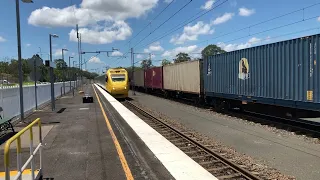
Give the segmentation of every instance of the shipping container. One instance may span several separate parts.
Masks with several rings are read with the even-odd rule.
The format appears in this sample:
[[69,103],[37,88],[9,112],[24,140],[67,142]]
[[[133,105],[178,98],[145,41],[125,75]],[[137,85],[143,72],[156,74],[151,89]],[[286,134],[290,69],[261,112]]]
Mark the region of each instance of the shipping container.
[[160,67],[153,67],[145,70],[145,86],[146,88],[157,89],[163,89],[163,76],[162,78],[163,71],[162,66]]
[[220,98],[238,100],[244,103],[250,102],[296,108],[301,109],[320,110],[320,80],[319,42],[320,36],[316,35],[289,40],[260,46],[235,51],[208,57],[204,62],[203,70],[204,80],[204,85],[206,98],[210,100]]
[[200,62],[199,60],[197,61],[190,61],[169,65],[167,65],[163,67],[163,85],[164,89],[168,90],[185,92],[190,93],[200,94]]
[[142,69],[138,69],[134,71],[134,85],[137,87],[144,87],[144,70]]

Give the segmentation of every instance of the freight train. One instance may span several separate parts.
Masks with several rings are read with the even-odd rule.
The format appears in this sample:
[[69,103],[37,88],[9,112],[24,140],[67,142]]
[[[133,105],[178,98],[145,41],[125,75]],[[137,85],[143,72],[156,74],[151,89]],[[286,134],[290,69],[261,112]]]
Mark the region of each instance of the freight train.
[[94,81],[104,88],[107,92],[116,98],[121,99],[127,98],[128,97],[129,85],[129,81],[128,72],[123,68],[113,68],[107,70],[106,74],[95,78]]
[[295,117],[304,110],[320,111],[320,51],[319,46],[320,34],[293,39],[249,48],[210,56],[202,60],[190,61],[157,67],[152,67],[148,69],[134,71],[131,84],[133,89],[153,93],[160,93],[167,97],[174,97],[191,99],[197,103],[205,103],[213,106],[218,110],[237,108],[241,110],[246,109],[253,109],[260,113],[269,114],[276,113],[276,116]]

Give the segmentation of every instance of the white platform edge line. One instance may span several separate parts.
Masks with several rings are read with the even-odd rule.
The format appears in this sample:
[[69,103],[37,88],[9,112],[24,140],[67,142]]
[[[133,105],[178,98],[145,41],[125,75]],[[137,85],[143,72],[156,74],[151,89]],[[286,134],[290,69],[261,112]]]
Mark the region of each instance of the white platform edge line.
[[206,170],[169,141],[138,117],[119,102],[109,94],[96,84],[95,85],[102,94],[116,110],[120,115],[135,132],[150,150],[164,166],[175,179],[192,180],[200,179],[204,180],[208,179],[219,180]]

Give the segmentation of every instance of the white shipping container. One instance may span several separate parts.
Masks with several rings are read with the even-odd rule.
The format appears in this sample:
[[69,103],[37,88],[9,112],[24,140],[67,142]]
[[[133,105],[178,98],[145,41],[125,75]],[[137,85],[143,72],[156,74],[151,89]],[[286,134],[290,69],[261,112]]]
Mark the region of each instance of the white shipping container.
[[144,70],[140,69],[139,70],[135,70],[134,73],[134,85],[138,87],[144,87]]
[[163,77],[164,89],[192,93],[200,93],[200,74],[199,61],[187,61],[189,62],[185,62],[164,66],[163,69]]

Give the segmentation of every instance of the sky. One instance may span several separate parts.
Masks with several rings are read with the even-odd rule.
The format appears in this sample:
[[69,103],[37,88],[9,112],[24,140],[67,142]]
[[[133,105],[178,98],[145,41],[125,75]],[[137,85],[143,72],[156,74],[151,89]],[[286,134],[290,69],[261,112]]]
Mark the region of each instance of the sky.
[[[41,57],[46,60],[49,56],[49,34],[57,34],[59,38],[52,38],[53,59],[62,58],[61,49],[66,47],[65,58],[68,64],[68,56],[73,57],[71,64],[78,64],[79,59],[78,54],[76,31],[76,24],[79,24],[79,30],[82,40],[82,51],[86,52],[105,51],[110,51],[114,48],[114,52],[96,54],[88,53],[83,55],[83,59],[89,62],[83,68],[89,71],[101,73],[106,66],[113,67],[121,66],[126,67],[131,65],[131,56],[130,49],[133,48],[135,61],[137,65],[142,59],[149,58],[149,52],[154,65],[159,65],[162,59],[172,60],[179,52],[186,52],[193,58],[199,58],[201,50],[210,44],[215,44],[227,51],[231,51],[314,34],[320,33],[320,12],[316,10],[320,8],[320,1],[314,0],[272,0],[266,1],[256,0],[131,0],[34,0],[33,4],[20,2],[20,16],[22,51],[22,58],[29,58],[41,51]],[[2,0],[0,21],[1,25],[0,32],[0,61],[17,57],[17,42],[15,0]]]

